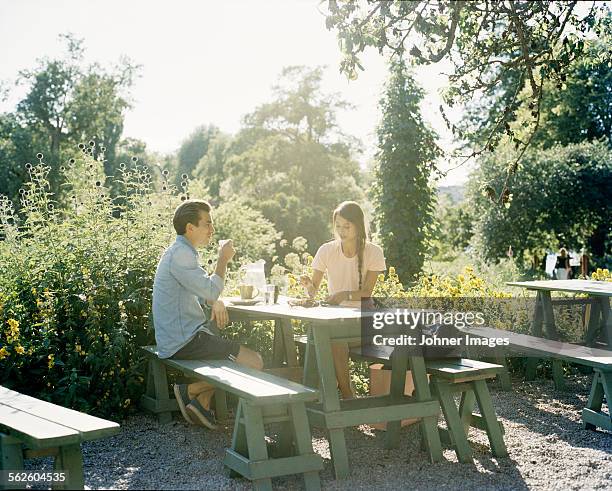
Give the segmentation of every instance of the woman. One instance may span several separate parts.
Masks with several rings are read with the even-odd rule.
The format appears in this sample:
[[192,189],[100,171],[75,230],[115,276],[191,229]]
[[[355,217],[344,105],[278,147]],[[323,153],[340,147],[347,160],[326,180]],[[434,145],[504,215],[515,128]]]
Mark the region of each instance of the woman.
[[[329,295],[326,300],[329,304],[339,304],[345,301],[357,301],[371,296],[379,274],[387,270],[383,251],[380,247],[369,242],[363,210],[356,202],[345,201],[334,210],[332,221],[336,239],[322,245],[317,252],[312,264],[313,272],[312,278],[306,275],[301,277],[300,281],[311,298],[315,297],[324,274],[327,273]],[[354,394],[351,387],[348,363],[349,356],[347,343],[333,343],[332,349],[337,380],[343,398],[353,398]]]

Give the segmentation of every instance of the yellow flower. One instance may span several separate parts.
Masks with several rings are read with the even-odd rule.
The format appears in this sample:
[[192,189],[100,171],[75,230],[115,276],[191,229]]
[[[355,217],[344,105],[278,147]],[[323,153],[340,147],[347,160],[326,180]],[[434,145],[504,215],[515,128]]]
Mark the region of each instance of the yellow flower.
[[24,354],[25,350],[25,348],[23,346],[19,345],[15,348],[15,350],[19,355]]
[[9,353],[5,346],[0,349],[0,360],[1,360],[7,357]]
[[396,270],[395,267],[391,266],[389,268],[389,275],[392,276],[396,274]]
[[16,320],[11,318],[7,321],[11,331],[18,330],[19,326],[19,322]]
[[48,367],[49,369],[53,368],[54,364],[55,364],[54,359],[54,354],[49,354],[48,357]]

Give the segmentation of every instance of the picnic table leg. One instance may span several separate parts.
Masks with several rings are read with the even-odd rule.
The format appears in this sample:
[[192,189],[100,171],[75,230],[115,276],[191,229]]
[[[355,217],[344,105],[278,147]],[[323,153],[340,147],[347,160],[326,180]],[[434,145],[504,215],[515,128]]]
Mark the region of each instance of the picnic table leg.
[[[404,394],[406,374],[408,367],[408,358],[406,350],[401,350],[397,347],[393,352],[391,361],[392,365],[392,369],[390,387],[390,398],[397,400],[402,398]],[[399,435],[401,427],[401,421],[391,421],[387,423],[387,428],[385,440],[385,448],[389,449],[396,448],[399,444]]]
[[312,330],[310,326],[307,327],[307,343],[305,349],[304,363],[303,380],[303,384],[312,388],[318,387],[318,375],[316,363],[316,358],[313,339],[312,336]]
[[440,402],[444,416],[446,420],[448,428],[448,433],[452,440],[459,462],[466,463],[473,463],[472,451],[467,438],[467,432],[465,428],[459,412],[455,404],[453,395],[448,384],[442,381],[434,381],[432,385],[437,397]]
[[610,299],[607,297],[600,297],[599,302],[600,302],[601,318],[601,330],[605,335],[607,345],[609,349],[612,348],[612,313],[610,305]]
[[551,294],[549,291],[541,291],[542,301],[542,305],[544,324],[545,329],[549,339],[558,340],[558,333],[555,324]]
[[[431,462],[438,462],[442,460],[442,451],[440,437],[438,427],[437,414],[436,416],[423,418],[420,425],[424,447],[429,453]],[[409,358],[410,370],[411,368],[415,388],[414,393],[417,401],[421,401],[432,400],[431,393],[427,377],[424,360],[422,356],[414,356]]]
[[59,471],[65,471],[67,474],[67,479],[59,486],[54,487],[57,489],[84,489],[83,460],[80,444],[73,444],[59,447],[58,454],[55,458],[54,465],[54,470]]
[[280,325],[280,332],[283,343],[284,357],[288,367],[295,367],[299,366],[297,357],[295,341],[293,335],[293,329],[291,319],[279,319],[277,321]]
[[272,361],[271,368],[275,368],[282,367],[283,363],[285,360],[285,355],[283,343],[283,338],[281,330],[280,319],[273,319],[274,326],[273,331],[273,346]]
[[[268,455],[266,443],[262,412],[261,407],[253,406],[243,402],[243,412],[245,420],[246,432],[246,437],[249,456],[249,460],[252,462],[268,460]],[[272,491],[271,478],[256,479],[252,481],[256,490],[267,490]]]
[[612,412],[608,415],[601,412],[604,395],[609,405],[612,400],[612,373],[602,371],[595,369],[593,380],[589,397],[587,404],[582,413],[583,424],[586,429],[594,430],[599,427],[612,431]]
[[600,325],[601,303],[595,299],[591,305],[591,307],[588,324],[587,331],[585,337],[585,344],[588,346],[593,346],[597,337],[599,331]]
[[[295,441],[297,453],[299,455],[310,455],[314,453],[312,445],[312,441],[310,429],[305,407],[304,403],[294,403],[289,405],[289,411],[293,424],[293,433]],[[307,491],[311,490],[316,491],[321,489],[320,480],[318,471],[311,471],[303,473],[305,487]]]
[[490,394],[485,380],[475,380],[473,383],[474,390],[480,411],[486,425],[486,430],[491,448],[492,454],[497,457],[507,457],[508,453],[506,447],[503,437],[502,429],[497,419]]
[[[329,332],[329,327],[325,325],[320,327],[314,324],[311,326],[320,380],[321,401],[325,412],[333,412],[341,410],[338,392]],[[346,447],[346,442],[343,428],[328,430],[330,443],[330,447],[336,478],[341,480],[349,476],[349,468],[348,455]]]
[[[541,292],[538,290],[536,297],[533,319],[531,329],[531,334],[537,337],[541,337],[543,324],[543,302]],[[525,376],[525,380],[534,380],[535,378],[538,359],[532,356],[528,356],[526,361]]]

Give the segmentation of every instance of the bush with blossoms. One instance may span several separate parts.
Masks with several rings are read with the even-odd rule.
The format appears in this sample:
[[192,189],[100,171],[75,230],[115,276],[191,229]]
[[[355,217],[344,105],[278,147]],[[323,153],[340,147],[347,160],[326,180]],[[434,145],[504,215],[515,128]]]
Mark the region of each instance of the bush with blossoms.
[[[141,164],[135,158],[120,167],[117,176],[108,179],[103,172],[103,153],[94,158],[93,141],[89,147],[83,146],[79,156],[60,167],[61,193],[58,197],[49,192],[49,168],[39,153],[37,164],[26,166],[30,178],[20,191],[19,210],[5,197],[0,197],[0,384],[66,406],[94,414],[119,417],[132,410],[144,391],[144,365],[138,347],[155,342],[150,318],[153,277],[160,255],[176,236],[171,222],[174,210],[181,201],[188,198],[191,184],[184,181],[179,189],[172,187],[169,172]],[[250,218],[251,229],[241,231],[249,239],[251,256],[270,254],[278,235],[273,226],[256,211],[237,202],[231,209],[218,207],[219,223],[236,211]],[[220,234],[232,234],[230,224],[217,227]]]

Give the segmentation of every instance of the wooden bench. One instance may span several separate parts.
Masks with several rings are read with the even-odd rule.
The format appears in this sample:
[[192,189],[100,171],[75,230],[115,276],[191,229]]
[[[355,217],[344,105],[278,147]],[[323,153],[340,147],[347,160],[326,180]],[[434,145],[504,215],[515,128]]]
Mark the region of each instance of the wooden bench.
[[[271,489],[271,477],[302,473],[307,489],[320,489],[319,471],[323,468],[322,458],[313,451],[310,429],[304,403],[319,400],[318,391],[289,380],[226,360],[212,360],[208,361],[159,359],[155,345],[142,348],[149,358],[149,372],[153,378],[143,399],[143,406],[162,415],[161,421],[169,421],[172,411],[179,410],[175,400],[171,399],[167,379],[166,368],[171,367],[192,378],[207,382],[220,390],[215,395],[217,412],[221,409],[221,419],[226,416],[225,392],[235,394],[239,399],[235,420],[231,448],[226,451],[224,465],[231,470],[230,476],[238,474],[252,481],[256,489]],[[269,458],[265,437],[265,426],[275,422],[281,427],[275,458]]]
[[[497,419],[486,381],[495,377],[504,367],[500,365],[466,359],[448,358],[450,359],[425,360],[426,367],[433,393],[439,402],[447,424],[447,429],[439,428],[441,440],[454,446],[459,462],[473,462],[472,452],[468,440],[468,433],[471,426],[486,430],[492,453],[497,457],[506,457],[508,453],[503,439],[504,428]],[[357,348],[351,348],[350,352],[353,356],[370,361],[390,361],[394,348],[387,346],[374,346],[370,345]],[[460,405],[458,409],[453,398],[454,393],[461,393]],[[476,400],[480,410],[480,415],[472,414]]]
[[557,362],[557,368],[553,367],[553,378],[558,389],[564,388],[560,362],[565,361],[590,367],[594,370],[594,374],[590,393],[587,405],[582,412],[582,417],[585,428],[592,429],[599,427],[612,430],[612,416],[602,412],[603,400],[607,400],[609,406],[612,400],[612,351],[583,346],[557,341],[485,327],[472,327],[461,330],[471,336],[482,337],[509,338],[509,349],[515,352],[542,358],[550,358]]
[[80,443],[114,435],[119,432],[119,424],[40,400],[0,386],[0,461],[2,470],[23,470],[24,459],[48,456],[54,456],[54,471],[59,472],[66,471],[66,479],[61,483],[54,484],[55,489],[84,489],[83,459]]

